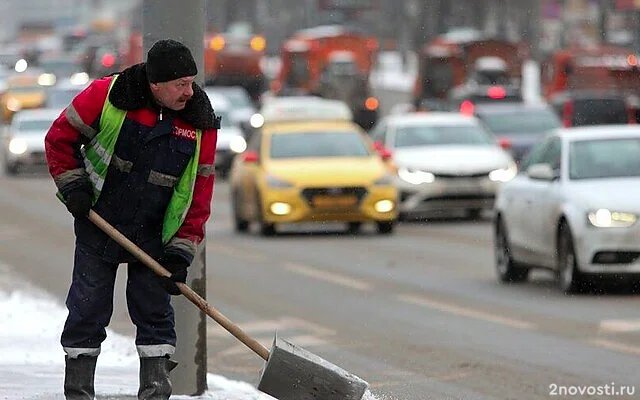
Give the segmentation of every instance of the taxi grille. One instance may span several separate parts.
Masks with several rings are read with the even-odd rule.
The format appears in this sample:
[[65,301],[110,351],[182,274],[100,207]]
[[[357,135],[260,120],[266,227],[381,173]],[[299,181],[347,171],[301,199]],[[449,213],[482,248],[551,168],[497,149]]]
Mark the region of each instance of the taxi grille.
[[314,197],[319,196],[341,197],[344,196],[356,196],[358,205],[367,193],[367,189],[364,187],[321,187],[319,188],[306,188],[301,191],[303,198],[307,201],[309,205],[313,205],[312,202]]

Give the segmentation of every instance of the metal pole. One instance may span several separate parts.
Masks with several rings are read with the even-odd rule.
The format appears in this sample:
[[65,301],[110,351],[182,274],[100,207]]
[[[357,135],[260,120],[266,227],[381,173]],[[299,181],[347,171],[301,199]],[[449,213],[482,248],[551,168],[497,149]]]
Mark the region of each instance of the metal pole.
[[[185,1],[165,0],[143,0],[142,18],[143,34],[143,44],[145,57],[150,47],[159,39],[171,38],[180,41],[189,47],[198,65],[197,81],[202,85],[204,81],[204,63],[203,48],[205,17],[205,0],[189,0]],[[172,373],[173,394],[182,395],[200,395],[206,391],[207,359],[206,334],[206,315],[182,296],[176,296],[171,299],[175,310],[176,330],[178,339],[175,358],[179,365]],[[206,299],[206,261],[205,263],[204,241],[189,269],[187,284],[202,297]]]

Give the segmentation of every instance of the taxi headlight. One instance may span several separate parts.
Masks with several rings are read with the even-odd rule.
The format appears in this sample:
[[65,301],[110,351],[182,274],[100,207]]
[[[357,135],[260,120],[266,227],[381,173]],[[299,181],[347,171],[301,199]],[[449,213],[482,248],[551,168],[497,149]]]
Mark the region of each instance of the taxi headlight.
[[392,211],[395,207],[395,205],[393,201],[389,200],[380,200],[375,203],[374,206],[375,211],[380,213],[384,213]]
[[616,227],[620,228],[629,227],[635,224],[638,216],[631,213],[613,211],[606,209],[597,209],[599,210],[592,211],[587,214],[587,217],[592,226],[600,228]]
[[291,205],[287,203],[281,202],[275,202],[270,205],[270,212],[274,214],[275,215],[286,215],[290,213],[291,211]]
[[508,182],[516,176],[517,172],[517,167],[515,163],[511,163],[508,167],[494,170],[489,173],[489,180],[496,182]]
[[19,155],[23,154],[27,151],[28,145],[27,147],[27,142],[23,139],[18,138],[14,138],[10,140],[9,145],[9,151],[15,155]]
[[276,177],[271,175],[267,175],[266,178],[266,184],[272,188],[290,188],[295,186],[291,183],[285,180]]
[[256,113],[251,116],[249,121],[251,126],[256,129],[261,128],[264,124],[264,118],[260,113]]
[[247,145],[246,141],[243,137],[239,136],[234,136],[230,141],[229,145],[231,150],[236,153],[241,153],[245,151],[247,147]]
[[412,184],[417,185],[425,183],[431,183],[435,181],[435,175],[429,172],[402,167],[398,169],[398,176],[403,180],[407,182]]
[[14,97],[12,97],[7,100],[7,104],[6,105],[7,109],[13,112],[17,112],[21,110],[22,105],[20,101]]

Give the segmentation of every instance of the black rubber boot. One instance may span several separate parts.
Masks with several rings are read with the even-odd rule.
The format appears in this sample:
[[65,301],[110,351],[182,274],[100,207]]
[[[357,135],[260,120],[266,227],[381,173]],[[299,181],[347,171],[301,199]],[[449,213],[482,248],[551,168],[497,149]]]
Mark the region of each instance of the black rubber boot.
[[97,357],[89,356],[80,356],[77,358],[70,358],[65,355],[65,368],[64,391],[66,400],[93,400],[95,395],[94,388],[94,379]]
[[172,392],[172,387],[169,375],[170,372],[179,364],[165,357],[146,357],[140,359],[140,387],[138,393],[138,400],[168,400]]

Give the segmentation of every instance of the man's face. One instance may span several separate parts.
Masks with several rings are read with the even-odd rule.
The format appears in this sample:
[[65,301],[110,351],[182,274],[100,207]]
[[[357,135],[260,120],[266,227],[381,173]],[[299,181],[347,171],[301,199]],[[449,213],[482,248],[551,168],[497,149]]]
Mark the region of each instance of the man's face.
[[193,84],[195,76],[181,78],[167,82],[153,83],[150,84],[151,90],[159,104],[162,106],[176,111],[181,110],[185,107],[187,102],[193,95]]

